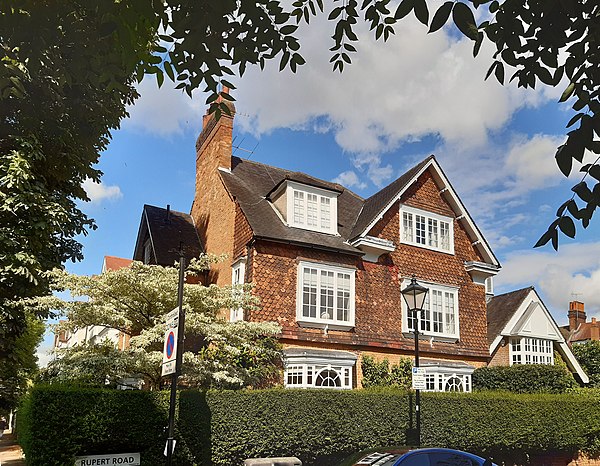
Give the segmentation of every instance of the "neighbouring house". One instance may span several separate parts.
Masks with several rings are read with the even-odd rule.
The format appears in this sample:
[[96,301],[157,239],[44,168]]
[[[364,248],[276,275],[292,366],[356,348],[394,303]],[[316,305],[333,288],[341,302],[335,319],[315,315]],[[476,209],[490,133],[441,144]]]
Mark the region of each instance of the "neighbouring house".
[[[118,349],[122,350],[126,349],[129,345],[130,336],[116,329],[109,328],[102,326],[90,326],[71,332],[62,330],[55,335],[54,348],[67,348],[87,343],[94,344],[107,339],[115,343]],[[102,272],[114,270],[129,266],[133,260],[111,256],[105,256],[103,261]]]
[[582,343],[593,340],[600,341],[600,324],[594,316],[588,323],[583,302],[575,301],[569,302],[568,318],[569,322],[568,326],[561,327],[561,331],[569,344],[573,344]]
[[[413,275],[430,290],[421,322],[421,366],[427,367],[427,389],[471,391],[471,372],[489,362],[489,347],[487,339],[486,300],[492,293],[492,277],[499,271],[499,263],[434,156],[427,157],[373,196],[364,199],[343,186],[307,175],[232,156],[232,133],[235,109],[231,103],[232,114],[219,118],[206,114],[196,145],[196,193],[187,225],[194,225],[203,251],[227,255],[228,261],[214,265],[209,280],[220,285],[252,283],[261,304],[259,309],[232,309],[229,320],[274,321],[282,327],[280,340],[285,349],[285,387],[326,387],[348,389],[361,386],[361,356],[368,355],[395,363],[401,358],[413,358],[415,318],[408,313],[400,293]],[[168,237],[167,246],[158,246],[160,234],[151,220],[143,221],[157,208],[146,206],[133,258],[151,260],[175,245]],[[154,222],[163,225],[164,210]]]
[[[573,373],[582,383],[588,383],[589,379],[573,354],[566,339],[545,305],[533,287],[528,287],[522,289],[495,296],[489,300],[487,308],[488,328],[487,328],[491,359],[488,365],[493,366],[501,365],[508,366],[516,364],[554,364],[554,351],[558,353]],[[585,314],[582,321],[585,322]]]

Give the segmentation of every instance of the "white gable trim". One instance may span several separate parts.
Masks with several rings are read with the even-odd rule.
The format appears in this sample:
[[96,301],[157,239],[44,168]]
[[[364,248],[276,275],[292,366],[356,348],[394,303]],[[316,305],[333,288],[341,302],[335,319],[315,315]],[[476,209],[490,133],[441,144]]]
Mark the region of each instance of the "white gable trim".
[[499,267],[500,265],[498,260],[495,256],[481,233],[477,227],[448,180],[444,174],[438,162],[432,157],[413,177],[404,187],[385,207],[373,220],[359,236],[363,239],[368,233],[385,214],[401,197],[412,184],[427,170],[431,168],[433,178],[441,187],[440,194],[446,197],[446,199],[455,213],[457,221],[461,221],[470,238],[472,239],[474,247],[478,249],[482,255],[486,263]]
[[[509,321],[494,340],[490,347],[490,354],[493,354],[504,337],[517,336],[526,336],[521,330],[523,326],[531,316],[537,309],[541,309],[547,320],[548,326],[552,329],[556,336],[555,338],[545,337],[547,339],[553,340],[559,353],[564,360],[571,371],[575,372],[584,383],[588,383],[589,379],[576,359],[568,345],[564,339],[560,330],[550,313],[537,293],[534,288],[531,290]],[[540,337],[537,335],[532,335],[532,337]]]

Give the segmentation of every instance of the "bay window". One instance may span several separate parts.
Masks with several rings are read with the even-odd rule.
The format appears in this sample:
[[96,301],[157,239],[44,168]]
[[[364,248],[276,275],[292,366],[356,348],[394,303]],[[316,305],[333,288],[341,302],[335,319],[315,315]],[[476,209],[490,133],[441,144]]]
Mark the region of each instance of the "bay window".
[[510,364],[547,364],[551,365],[554,364],[553,353],[553,342],[547,339],[523,337],[510,337]]

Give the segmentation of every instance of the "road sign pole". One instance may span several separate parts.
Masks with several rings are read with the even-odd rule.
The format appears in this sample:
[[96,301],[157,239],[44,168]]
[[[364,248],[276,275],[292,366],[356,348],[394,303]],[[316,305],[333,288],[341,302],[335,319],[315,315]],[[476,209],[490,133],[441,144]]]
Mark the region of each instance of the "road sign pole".
[[175,411],[177,392],[177,382],[178,376],[181,370],[182,357],[183,353],[183,339],[185,314],[183,311],[183,288],[185,276],[185,260],[181,243],[180,246],[179,276],[178,291],[178,308],[179,312],[178,323],[178,330],[176,350],[176,367],[171,379],[171,386],[169,412],[169,419],[167,445],[166,465],[171,466],[174,446]]

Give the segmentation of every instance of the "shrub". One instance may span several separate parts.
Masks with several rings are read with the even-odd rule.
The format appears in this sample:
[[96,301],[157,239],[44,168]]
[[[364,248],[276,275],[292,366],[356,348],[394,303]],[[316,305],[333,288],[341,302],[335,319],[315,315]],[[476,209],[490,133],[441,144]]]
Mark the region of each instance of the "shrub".
[[592,340],[587,342],[574,344],[572,347],[573,353],[590,379],[589,386],[595,388],[600,388],[600,341],[596,341]]
[[[406,445],[407,432],[414,427],[414,401],[412,393],[390,388],[372,390],[341,391],[319,390],[189,391],[179,393],[179,417],[177,421],[175,465],[229,466],[242,464],[244,459],[253,457],[298,456],[306,466],[334,465],[349,454],[370,448]],[[600,453],[600,400],[597,394],[534,394],[522,395],[487,391],[479,393],[422,393],[422,445],[463,449],[491,457],[496,463],[527,464],[527,457],[542,452],[572,454],[580,450],[591,455]],[[29,465],[70,465],[75,455],[126,452],[141,452],[143,465],[162,465],[166,434],[168,393],[60,388],[54,386],[36,388],[29,394],[20,414],[20,437]]]
[[377,362],[370,356],[363,356],[361,364],[362,376],[363,374],[362,384],[364,388],[379,387],[383,386],[394,387],[402,389],[410,389],[412,382],[412,360],[407,358],[400,358],[399,364],[389,367],[389,362],[387,359]]
[[563,393],[577,385],[571,373],[565,368],[560,365],[548,365],[535,364],[531,365],[500,366],[477,368],[472,375],[473,391],[487,390],[499,391],[508,391],[516,393]]

